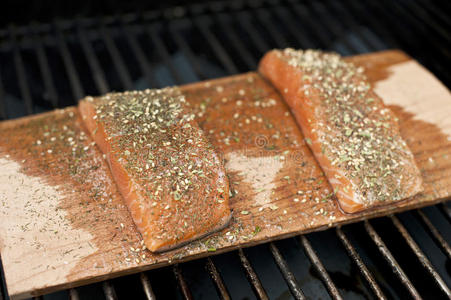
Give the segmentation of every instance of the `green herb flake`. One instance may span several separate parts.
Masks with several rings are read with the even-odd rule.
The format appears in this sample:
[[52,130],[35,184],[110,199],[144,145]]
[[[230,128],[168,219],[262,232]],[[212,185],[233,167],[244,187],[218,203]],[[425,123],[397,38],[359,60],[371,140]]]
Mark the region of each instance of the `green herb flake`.
[[253,233],[254,236],[258,234],[262,230],[260,226],[256,225],[258,226],[255,226],[255,229]]
[[351,136],[352,132],[353,132],[352,129],[348,129],[345,131],[345,135],[347,136]]
[[174,191],[174,200],[179,201],[181,198],[182,197],[181,194],[176,191],[175,193]]

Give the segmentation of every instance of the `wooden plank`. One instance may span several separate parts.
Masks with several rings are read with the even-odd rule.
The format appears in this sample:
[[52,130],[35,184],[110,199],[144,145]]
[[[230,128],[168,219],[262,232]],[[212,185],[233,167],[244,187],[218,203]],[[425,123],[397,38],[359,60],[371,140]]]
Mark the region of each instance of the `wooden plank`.
[[399,51],[388,51],[349,58],[356,64],[365,66],[368,76],[376,91],[398,116],[402,133],[413,152],[424,177],[425,190],[423,194],[392,206],[352,215],[342,214],[331,195],[331,188],[304,141],[302,134],[279,94],[255,72],[183,86],[182,89],[195,110],[200,124],[223,157],[234,194],[231,200],[234,217],[229,227],[219,233],[176,250],[160,254],[154,254],[142,249],[141,239],[109,173],[107,165],[91,140],[83,134],[82,123],[74,107],[0,123],[0,249],[9,294],[16,299],[47,293],[61,289],[85,284],[236,249],[356,221],[433,204],[447,199],[451,192],[451,122],[447,116],[451,111],[451,96],[448,90],[424,68]]

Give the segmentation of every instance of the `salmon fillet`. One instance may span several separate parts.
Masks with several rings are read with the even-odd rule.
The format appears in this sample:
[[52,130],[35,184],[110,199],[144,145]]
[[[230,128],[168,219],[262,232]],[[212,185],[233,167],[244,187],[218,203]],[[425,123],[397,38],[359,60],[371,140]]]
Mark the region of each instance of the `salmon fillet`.
[[87,129],[107,160],[114,179],[147,248],[154,252],[166,251],[221,229],[227,225],[231,217],[229,202],[229,184],[222,162],[196,122],[184,97],[176,87],[150,90],[108,94],[99,98],[87,97],[79,102],[79,109]]
[[259,72],[265,77],[280,91],[302,130],[306,141],[333,188],[341,208],[345,213],[354,213],[376,206],[389,204],[413,196],[422,191],[422,181],[420,172],[414,160],[413,155],[400,134],[397,118],[372,89],[365,77],[364,70],[344,61],[338,54],[311,50],[286,49],[269,51],[262,59],[259,65]]

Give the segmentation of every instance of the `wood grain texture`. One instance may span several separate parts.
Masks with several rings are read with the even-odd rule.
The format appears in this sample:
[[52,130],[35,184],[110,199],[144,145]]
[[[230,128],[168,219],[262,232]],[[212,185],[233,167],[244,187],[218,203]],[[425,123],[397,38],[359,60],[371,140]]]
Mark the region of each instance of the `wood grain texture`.
[[170,252],[155,255],[142,248],[141,239],[118,192],[100,152],[83,131],[82,123],[75,108],[70,108],[0,123],[0,249],[9,294],[17,299],[102,280],[236,249],[334,226],[432,204],[448,199],[451,193],[451,124],[447,115],[451,114],[451,96],[448,90],[424,68],[399,51],[388,51],[349,58],[353,62],[366,68],[368,76],[376,91],[398,116],[402,134],[414,154],[425,183],[425,193],[394,205],[352,215],[343,214],[336,205],[330,186],[303,139],[302,134],[277,91],[255,72],[180,87],[195,109],[199,123],[223,158],[230,179],[233,195],[231,202],[234,217],[229,227],[219,233]]

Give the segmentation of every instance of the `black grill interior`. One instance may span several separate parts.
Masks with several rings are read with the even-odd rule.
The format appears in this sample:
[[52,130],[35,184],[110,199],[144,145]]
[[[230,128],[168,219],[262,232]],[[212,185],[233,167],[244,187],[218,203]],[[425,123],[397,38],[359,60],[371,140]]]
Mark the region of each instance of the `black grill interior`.
[[[450,3],[446,1],[407,0],[360,1],[356,0],[282,1],[238,1],[208,2],[164,9],[92,18],[77,17],[45,23],[32,22],[24,26],[9,25],[0,29],[0,119],[9,119],[76,104],[76,100],[87,94],[96,95],[112,90],[117,91],[181,84],[255,70],[259,59],[268,49],[281,47],[316,48],[337,51],[344,56],[393,48],[400,48],[422,63],[450,88],[451,84],[451,34]],[[403,299],[422,297],[430,299],[450,299],[451,275],[451,207],[448,203],[306,235],[160,269],[46,295],[44,299],[262,299],[372,299],[376,298]],[[2,276],[0,299],[9,299]]]

